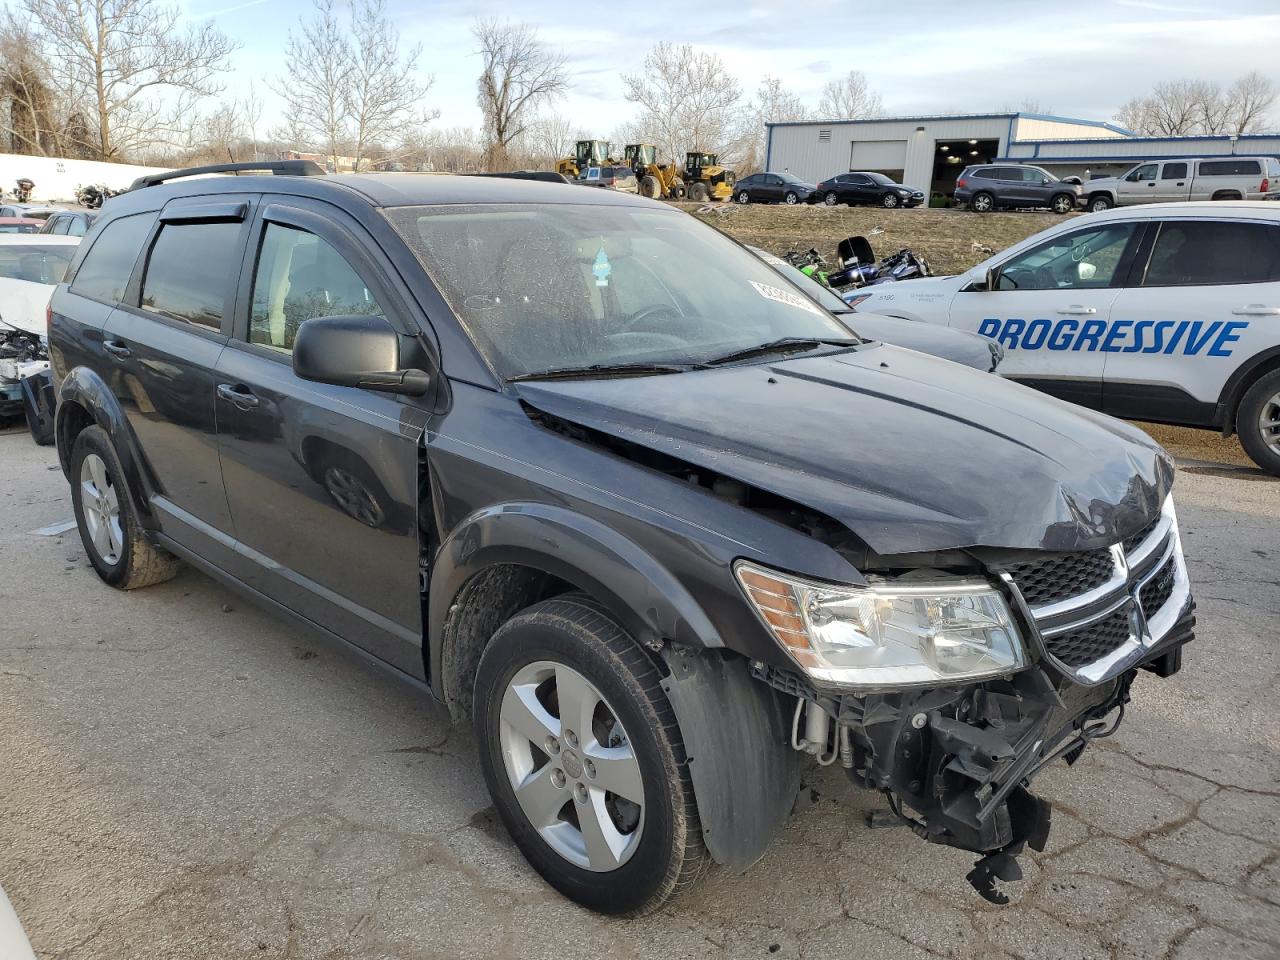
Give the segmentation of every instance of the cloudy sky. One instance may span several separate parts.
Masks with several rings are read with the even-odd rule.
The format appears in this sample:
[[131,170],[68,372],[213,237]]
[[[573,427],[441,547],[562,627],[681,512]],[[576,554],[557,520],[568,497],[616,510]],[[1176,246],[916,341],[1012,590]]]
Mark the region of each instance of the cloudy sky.
[[[1110,119],[1124,101],[1162,79],[1196,77],[1227,83],[1248,70],[1263,70],[1280,88],[1280,0],[1080,0],[1067,4],[1019,0],[986,0],[980,17],[955,2],[916,2],[900,5],[860,2],[751,0],[722,7],[658,0],[643,4],[601,3],[562,6],[528,0],[497,3],[456,0],[387,0],[404,42],[423,44],[422,66],[436,77],[429,104],[441,111],[439,126],[479,126],[474,80],[479,69],[468,27],[478,14],[523,19],[537,26],[544,41],[564,49],[570,59],[573,90],[557,109],[584,129],[605,137],[634,111],[621,95],[620,73],[639,71],[646,51],[659,40],[687,42],[719,54],[750,92],[764,75],[773,74],[815,107],[824,82],[854,67],[864,72],[891,114],[979,112],[1035,100],[1047,111],[1090,119]],[[264,127],[278,119],[279,103],[266,81],[280,75],[285,32],[310,10],[310,0],[182,0],[191,19],[209,18],[241,43],[227,92],[240,95],[252,85],[266,103]],[[1280,128],[1280,108],[1270,122]]]

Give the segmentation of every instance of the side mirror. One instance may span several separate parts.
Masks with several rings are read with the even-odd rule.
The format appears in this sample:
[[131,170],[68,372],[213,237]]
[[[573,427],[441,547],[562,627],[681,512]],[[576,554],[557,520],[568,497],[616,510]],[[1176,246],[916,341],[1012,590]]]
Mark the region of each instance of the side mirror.
[[292,357],[294,371],[301,379],[343,386],[359,387],[397,394],[422,395],[430,387],[430,375],[418,369],[400,370],[400,337],[384,317],[363,315],[341,315],[309,319],[298,327]]
[[1041,185],[1048,185],[1051,181],[1046,177],[1041,179]]
[[984,284],[981,289],[988,292],[996,290],[996,285],[998,282],[998,270],[994,267],[987,267],[985,271]]

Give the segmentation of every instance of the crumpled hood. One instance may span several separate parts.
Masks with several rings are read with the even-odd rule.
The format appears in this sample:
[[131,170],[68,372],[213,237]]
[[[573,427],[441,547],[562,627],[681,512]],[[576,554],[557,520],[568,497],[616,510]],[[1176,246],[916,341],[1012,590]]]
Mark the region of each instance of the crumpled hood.
[[55,285],[10,278],[0,278],[0,318],[10,325],[43,338],[46,334],[46,313]]
[[1108,546],[1138,531],[1156,515],[1174,477],[1169,456],[1137,428],[987,374],[910,351],[877,345],[831,355],[660,376],[519,383],[518,394],[530,405],[558,417],[654,449],[803,504],[842,523],[879,554],[892,554],[977,546],[1083,551]]

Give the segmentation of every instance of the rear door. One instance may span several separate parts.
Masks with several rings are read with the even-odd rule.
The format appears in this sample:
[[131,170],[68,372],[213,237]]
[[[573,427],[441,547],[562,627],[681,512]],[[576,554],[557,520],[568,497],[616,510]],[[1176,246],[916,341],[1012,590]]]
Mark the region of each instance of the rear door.
[[1123,290],[1113,306],[1112,328],[1118,330],[1114,349],[1105,355],[1104,409],[1119,416],[1203,425],[1210,424],[1225,383],[1244,361],[1280,343],[1280,224],[1256,220],[1196,219],[1166,219],[1152,225],[1154,237],[1129,287]]
[[389,394],[303,381],[292,372],[292,349],[298,326],[315,316],[381,314],[407,336],[414,326],[393,275],[362,228],[330,205],[289,197],[264,205],[243,272],[235,334],[219,361],[214,388],[223,473],[241,555],[237,574],[268,597],[409,672],[422,677],[418,531],[418,461],[430,403]]
[[775,174],[765,174],[761,186],[754,192],[761,199],[767,201],[780,201],[783,197],[783,186],[784,182],[780,176]]
[[1186,200],[1190,193],[1190,175],[1189,162],[1185,160],[1178,161],[1167,161],[1161,164],[1158,179],[1155,186],[1155,199],[1160,202],[1169,202]]
[[1064,231],[998,264],[996,290],[963,289],[951,300],[950,326],[996,338],[1007,350],[999,372],[1060,397],[1095,408],[1102,404],[1103,356],[1108,348],[1110,310],[1138,249],[1143,224],[1132,221],[1109,221]]
[[244,194],[178,198],[165,205],[119,306],[109,316],[103,334],[112,374],[110,382],[136,437],[152,488],[151,500],[166,536],[224,568],[231,560],[231,519],[222,482],[215,425],[214,368],[226,342],[253,198]]

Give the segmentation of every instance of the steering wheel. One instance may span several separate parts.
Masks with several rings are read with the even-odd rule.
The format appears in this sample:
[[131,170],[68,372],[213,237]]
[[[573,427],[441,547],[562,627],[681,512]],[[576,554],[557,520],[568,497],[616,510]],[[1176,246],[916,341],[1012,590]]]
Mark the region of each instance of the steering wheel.
[[664,334],[663,330],[645,326],[646,321],[654,320],[659,317],[664,317],[666,322],[653,325],[660,327],[672,327],[684,320],[675,306],[667,304],[655,304],[638,310],[628,321],[626,325],[627,332],[646,332]]

